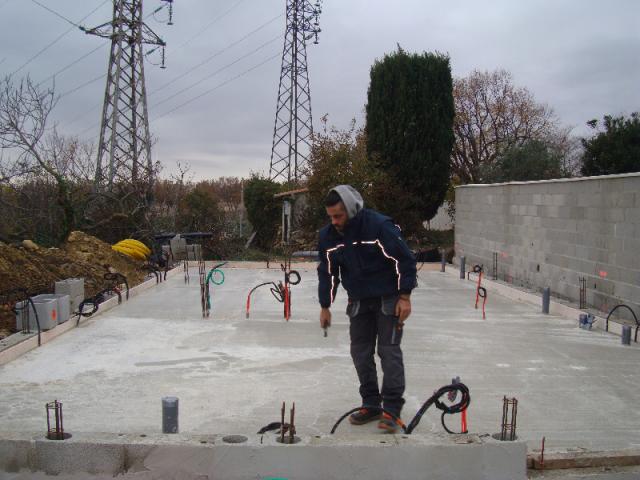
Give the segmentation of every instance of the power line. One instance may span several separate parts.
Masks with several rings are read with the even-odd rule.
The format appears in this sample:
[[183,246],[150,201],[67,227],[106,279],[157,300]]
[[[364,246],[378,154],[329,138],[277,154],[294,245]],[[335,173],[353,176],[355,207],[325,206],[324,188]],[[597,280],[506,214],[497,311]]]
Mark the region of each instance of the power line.
[[[244,36],[228,45],[222,49],[177,77],[164,84],[149,94],[150,96],[158,92],[168,86],[175,84],[175,81],[180,79],[205,64],[211,59],[217,56],[243,41],[269,24],[283,16],[283,14],[281,14],[264,23],[255,29],[244,35]],[[98,103],[80,115],[70,122],[71,124],[76,123],[94,111],[102,105],[102,103]],[[257,51],[260,47],[253,51],[210,75],[208,78],[220,72],[244,58]],[[78,134],[79,137],[96,126],[94,125],[87,128]],[[57,74],[76,63],[84,57],[82,57],[55,74]],[[181,90],[176,95],[185,91],[186,89]],[[92,53],[97,49],[94,49],[86,55]],[[85,85],[80,85],[78,89],[83,87]],[[154,107],[161,103],[153,104]],[[275,38],[281,38],[280,34]],[[171,95],[171,99],[175,95]]]
[[69,95],[99,80],[103,79],[106,75],[104,74],[100,74],[100,75],[64,93],[59,96],[60,99]]
[[94,53],[98,50],[106,47],[109,44],[103,43],[97,47],[93,49],[59,70],[49,76],[37,84],[37,87],[49,80],[55,77],[61,73],[67,70],[78,63],[85,58]]
[[[217,17],[189,39],[175,49],[178,50],[205,31],[232,11],[245,0],[239,0],[229,9]],[[98,47],[85,54],[40,82],[39,85],[61,73],[79,62],[88,56],[107,45],[103,44]],[[237,41],[229,45],[215,54],[210,58],[214,58],[228,49],[231,48],[276,19],[283,15],[280,15],[270,20],[253,31],[249,33]],[[160,90],[171,84],[176,80],[183,77],[200,66],[208,62],[208,58],[182,75],[163,85],[154,92],[155,93]],[[145,16],[145,20],[152,16],[154,16],[163,9],[167,7],[166,2]],[[77,117],[73,123],[84,117],[98,108],[101,104],[97,104],[89,110]],[[97,80],[94,79],[62,95],[64,96],[73,92]],[[147,56],[157,49],[153,49],[144,56]],[[101,78],[107,75],[103,75]]]
[[195,87],[205,81],[209,79],[239,62],[244,59],[252,55],[272,43],[281,38],[280,33],[277,36],[266,42],[261,45],[250,52],[238,58],[232,62],[220,68],[206,76],[194,83],[184,88],[160,101],[155,103],[153,106],[156,107]]
[[226,51],[237,45],[259,31],[283,16],[283,13],[274,17],[248,33],[239,39],[231,43],[199,63],[195,65],[176,77],[162,85],[148,95],[152,95],[162,90],[170,85],[174,85],[176,81],[184,77],[202,66],[206,64]]
[[[150,120],[154,121],[158,120],[199,99],[240,78],[273,60],[280,57],[281,54],[278,52],[259,63],[236,75],[220,83],[196,96],[157,116]],[[75,135],[80,138],[89,131],[100,125],[94,123],[93,125]]]
[[[268,62],[278,55],[269,58],[233,77],[225,81],[168,111],[160,116],[164,116],[231,82],[232,81],[245,75]],[[231,63],[191,85],[185,88],[168,98],[154,105],[154,107],[161,104],[190,89],[233,65],[241,60],[258,51],[282,36],[278,36]],[[185,42],[175,49],[181,48],[208,29],[208,28],[227,15],[234,9],[241,4],[244,0],[238,0],[234,5],[203,28]],[[278,15],[257,28],[235,42],[234,42],[212,56],[213,57],[220,55],[223,52],[239,43],[251,35],[283,15]],[[76,135],[81,136],[94,128],[98,125],[92,125]],[[85,116],[100,105],[97,105],[80,117],[76,117],[76,121],[80,118]],[[191,71],[206,63],[209,59],[206,60],[195,66],[189,71]],[[84,84],[73,90],[74,91],[84,86]],[[166,88],[164,84],[161,89]],[[183,78],[183,74],[178,78]]]
[[[235,4],[226,11],[216,18],[211,22],[203,27],[198,32],[188,39],[183,43],[177,46],[175,50],[178,50],[186,45],[203,33],[216,23],[227,15],[243,2],[246,0],[238,0]],[[172,50],[174,49],[169,49]]]
[[[75,65],[85,58],[108,45],[109,44],[103,43],[75,60],[69,64],[48,77],[39,83],[38,86]],[[69,124],[73,124],[81,120],[101,106],[104,103],[102,102],[96,104],[69,122]],[[74,92],[102,78],[106,78],[106,74],[101,74],[101,75],[69,91],[61,96],[65,96]],[[163,9],[168,5],[164,3],[148,14],[144,18],[145,20],[154,15]],[[97,124],[89,127],[81,132],[78,136],[82,135],[96,126]]]
[[272,60],[273,60],[281,56],[280,52],[276,54],[242,72],[235,76],[230,78],[219,84],[184,102],[180,104],[172,109],[167,111],[152,119],[154,121],[159,119],[189,104],[210,93],[247,74]]
[[36,0],[30,0],[34,3],[58,17],[68,23],[77,28],[80,28],[80,25],[72,21],[60,14],[48,7],[44,5]]
[[[44,47],[41,50],[31,57],[16,70],[10,75],[13,76],[50,48],[67,35],[77,27],[80,27],[76,24],[74,24],[74,27],[70,28],[55,39],[55,40]],[[88,14],[83,17],[78,23],[83,21],[94,13],[105,4],[110,0],[105,0]],[[31,0],[36,3],[40,5],[36,0]]]
[[[49,76],[37,84],[38,87],[43,83],[53,78],[72,67],[81,61],[97,51],[104,48],[109,44],[106,43],[101,43],[99,46],[86,53],[59,70]],[[162,4],[145,17],[145,20],[156,13],[165,8],[167,4]],[[105,0],[98,8],[110,1],[111,0]],[[88,16],[80,20],[81,22],[88,17]],[[94,10],[92,13],[96,12]]]

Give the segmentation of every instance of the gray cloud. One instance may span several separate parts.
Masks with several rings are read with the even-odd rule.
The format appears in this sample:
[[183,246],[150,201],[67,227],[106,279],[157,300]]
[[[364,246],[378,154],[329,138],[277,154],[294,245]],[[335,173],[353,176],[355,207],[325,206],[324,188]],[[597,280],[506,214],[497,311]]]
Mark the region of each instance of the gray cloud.
[[[585,134],[584,122],[606,114],[628,113],[640,109],[640,62],[640,3],[633,0],[606,2],[591,0],[531,0],[524,2],[501,0],[482,2],[467,0],[449,3],[426,0],[325,0],[321,21],[322,31],[319,45],[309,45],[308,54],[315,125],[318,129],[320,116],[328,112],[330,123],[345,128],[353,117],[362,124],[370,64],[395,49],[398,43],[407,51],[438,51],[450,54],[454,76],[464,76],[474,69],[489,70],[502,67],[512,72],[515,84],[529,88],[538,100],[553,107],[564,125],[575,126],[575,134]],[[160,59],[153,54],[145,66],[151,128],[157,141],[153,156],[164,164],[164,175],[171,173],[177,160],[188,162],[197,178],[238,175],[268,170],[280,65],[278,57],[242,77],[228,81],[283,49],[279,40],[250,55],[251,51],[284,32],[284,17],[274,20],[233,47],[218,52],[284,11],[284,0],[175,0],[174,26],[170,27],[150,18],[146,22],[168,42],[166,71],[152,65]],[[67,23],[27,0],[10,0],[0,6],[0,74],[9,74],[71,27]],[[93,140],[97,137],[104,86],[104,78],[60,99],[54,118],[62,132]],[[107,41],[74,30],[19,72],[40,81]],[[109,48],[105,46],[56,77],[54,86],[59,93],[67,92],[106,72]],[[39,0],[62,15],[76,21],[101,4],[102,0]],[[109,1],[83,23],[93,26],[109,20],[111,9]],[[200,84],[159,105],[162,100],[207,77]],[[162,3],[155,0],[144,0],[147,13]],[[211,57],[205,65],[184,76],[189,69]],[[200,94],[200,99],[179,107]],[[217,74],[213,72],[238,61]],[[165,13],[161,12],[156,18],[163,21]]]

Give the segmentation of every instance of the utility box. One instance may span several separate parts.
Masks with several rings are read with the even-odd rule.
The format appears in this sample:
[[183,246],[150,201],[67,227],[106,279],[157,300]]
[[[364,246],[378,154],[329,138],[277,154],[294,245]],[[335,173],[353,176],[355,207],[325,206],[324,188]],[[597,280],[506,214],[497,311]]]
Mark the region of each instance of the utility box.
[[[32,298],[33,306],[27,301],[19,302],[15,305],[18,313],[16,317],[16,329],[22,330],[28,319],[29,325],[29,329],[33,330],[37,330],[36,315],[36,311],[41,330],[49,330],[53,328],[57,325],[58,309],[58,302],[56,298],[42,299],[36,300],[37,296]],[[35,312],[33,308],[35,305]],[[27,307],[29,311],[27,312]]]
[[68,321],[71,315],[70,306],[70,296],[67,294],[43,294],[32,297],[33,302],[36,303],[41,300],[55,299],[58,305],[57,310],[57,323],[60,324]]
[[64,280],[55,282],[55,293],[58,294],[69,295],[70,305],[70,313],[78,312],[80,303],[84,300],[85,296],[84,282],[84,278],[70,278]]

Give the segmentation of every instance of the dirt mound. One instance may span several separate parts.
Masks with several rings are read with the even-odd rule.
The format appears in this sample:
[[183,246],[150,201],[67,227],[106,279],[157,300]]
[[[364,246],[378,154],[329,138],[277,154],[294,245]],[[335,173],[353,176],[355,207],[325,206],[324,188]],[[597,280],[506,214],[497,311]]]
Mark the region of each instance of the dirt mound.
[[[30,295],[54,291],[55,281],[73,277],[81,277],[85,279],[85,296],[91,296],[108,286],[108,282],[104,280],[104,275],[110,267],[127,277],[130,287],[139,284],[146,278],[147,273],[144,269],[142,262],[112,250],[110,245],[96,238],[79,231],[73,231],[66,243],[59,248],[42,248],[30,241],[25,241],[21,246],[12,246],[0,243],[0,294],[19,288],[27,290]],[[15,330],[15,319],[12,313],[5,308],[0,308],[0,339]]]

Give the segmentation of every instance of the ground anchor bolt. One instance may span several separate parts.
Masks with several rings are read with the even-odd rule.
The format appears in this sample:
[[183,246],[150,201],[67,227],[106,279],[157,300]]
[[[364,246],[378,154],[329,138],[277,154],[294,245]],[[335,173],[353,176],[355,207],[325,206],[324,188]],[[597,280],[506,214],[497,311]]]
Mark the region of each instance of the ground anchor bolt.
[[542,302],[542,313],[547,314],[549,314],[550,306],[550,298],[551,292],[550,287],[546,287],[543,291]]
[[173,434],[178,433],[179,429],[178,425],[179,407],[179,399],[176,397],[169,396],[162,398],[162,432],[166,434]]

